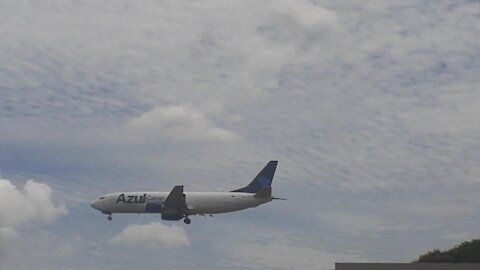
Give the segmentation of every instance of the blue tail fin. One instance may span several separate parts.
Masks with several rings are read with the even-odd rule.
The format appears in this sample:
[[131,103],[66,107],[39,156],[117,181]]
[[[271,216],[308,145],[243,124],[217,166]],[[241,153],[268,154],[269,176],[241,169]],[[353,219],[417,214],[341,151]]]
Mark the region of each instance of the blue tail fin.
[[270,161],[260,172],[249,184],[248,186],[236,190],[230,191],[233,192],[238,192],[255,193],[263,188],[268,187],[270,187],[273,179],[274,175],[278,162],[279,161]]

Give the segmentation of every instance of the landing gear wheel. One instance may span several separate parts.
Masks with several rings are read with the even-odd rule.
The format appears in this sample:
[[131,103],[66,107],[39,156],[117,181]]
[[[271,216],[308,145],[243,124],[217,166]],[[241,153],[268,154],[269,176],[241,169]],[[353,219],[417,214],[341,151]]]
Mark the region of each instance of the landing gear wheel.
[[187,217],[185,217],[184,222],[186,224],[190,224],[191,223],[191,219]]
[[107,217],[107,221],[108,219],[109,221],[112,220],[112,216],[110,215],[108,215]]

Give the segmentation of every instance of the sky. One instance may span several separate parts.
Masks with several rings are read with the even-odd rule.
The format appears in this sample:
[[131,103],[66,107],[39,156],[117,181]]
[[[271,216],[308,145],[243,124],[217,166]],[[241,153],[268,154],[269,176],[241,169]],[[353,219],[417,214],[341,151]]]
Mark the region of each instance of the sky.
[[[0,1],[0,269],[6,269],[192,269],[334,269],[334,262],[409,262],[433,248],[446,249],[479,236],[480,202],[480,42],[480,3],[476,1],[336,1],[332,0],[208,1],[105,1],[78,0]],[[192,223],[162,221],[157,215],[114,215],[110,222],[89,204],[101,195],[109,192],[150,190],[169,191],[175,185],[185,185],[185,191],[226,191],[245,186],[269,160],[280,160],[273,184],[274,195],[289,198],[252,209],[210,217],[192,217]]]

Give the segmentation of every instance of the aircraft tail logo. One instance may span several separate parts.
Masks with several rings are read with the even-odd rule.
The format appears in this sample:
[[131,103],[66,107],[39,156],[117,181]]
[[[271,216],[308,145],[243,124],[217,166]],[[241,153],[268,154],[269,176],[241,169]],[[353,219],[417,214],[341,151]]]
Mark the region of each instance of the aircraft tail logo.
[[271,187],[271,186],[275,172],[278,162],[279,161],[270,161],[259,173],[247,186],[236,190],[231,191],[234,192],[238,192],[255,193],[266,187]]

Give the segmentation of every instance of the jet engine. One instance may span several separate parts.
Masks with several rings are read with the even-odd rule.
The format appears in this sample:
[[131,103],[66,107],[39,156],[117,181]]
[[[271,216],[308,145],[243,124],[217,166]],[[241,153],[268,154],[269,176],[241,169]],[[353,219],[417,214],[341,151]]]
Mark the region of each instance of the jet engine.
[[181,219],[185,216],[183,214],[175,213],[171,214],[162,214],[161,216],[162,220],[171,220],[176,221]]
[[145,211],[148,213],[161,213],[161,212],[163,208],[163,202],[161,201],[148,201],[150,202],[146,202],[145,207]]

